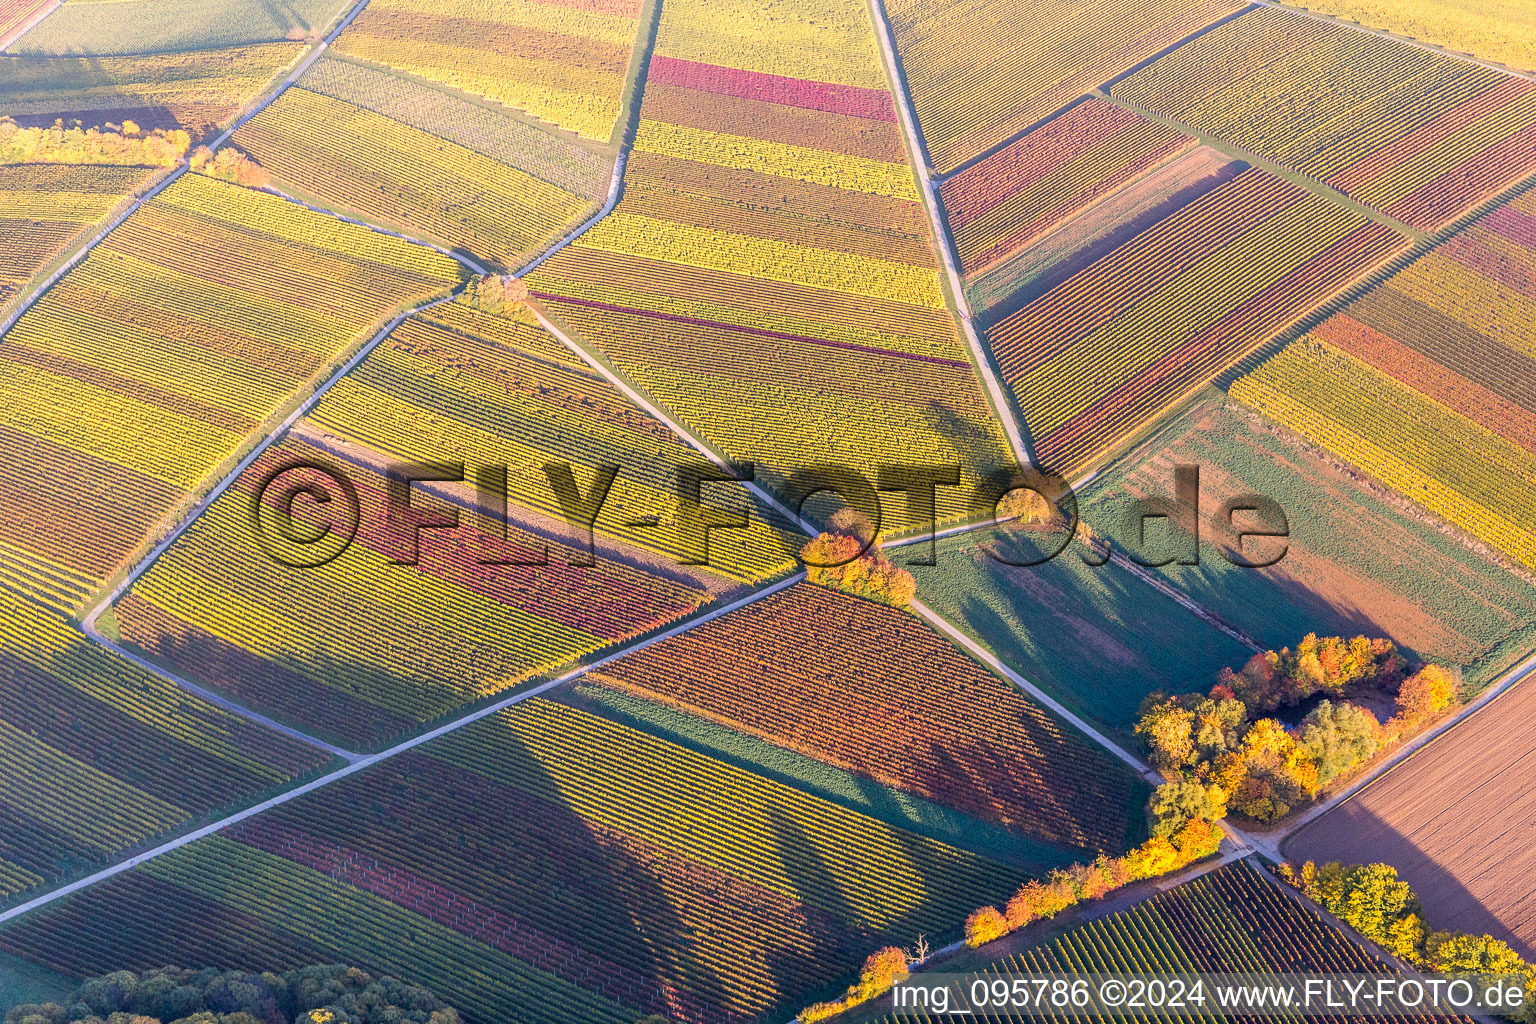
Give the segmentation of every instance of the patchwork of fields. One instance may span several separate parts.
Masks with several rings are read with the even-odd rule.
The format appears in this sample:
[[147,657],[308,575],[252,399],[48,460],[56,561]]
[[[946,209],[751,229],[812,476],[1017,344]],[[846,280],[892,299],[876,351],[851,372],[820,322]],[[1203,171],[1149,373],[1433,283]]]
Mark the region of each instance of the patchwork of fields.
[[1536,392],[1536,332],[1536,193],[1526,193],[1492,212],[1409,265],[1233,385],[1232,394],[1279,420],[1529,567],[1536,567]]
[[[758,479],[774,489],[809,464],[832,462],[873,476],[880,463],[961,463],[968,480],[1010,460],[1007,443],[987,403],[943,295],[925,213],[905,152],[875,41],[862,4],[840,1],[791,9],[792,26],[779,35],[740,33],[731,25],[766,24],[767,8],[742,2],[735,22],[703,20],[687,5],[665,3],[622,200],[613,213],[526,278],[536,303],[579,341],[598,349],[625,376],[728,457],[756,462]],[[962,495],[941,489],[940,518],[964,515]],[[799,67],[812,78],[787,77]]]
[[[182,964],[271,972],[339,962],[429,987],[471,1023],[770,1024],[843,992],[863,958],[967,940],[996,970],[1384,971],[1351,934],[1231,855],[1287,839],[1222,834],[1137,758],[1209,785],[1219,759],[1185,770],[1133,726],[1149,693],[1207,693],[1223,671],[1312,635],[1390,639],[1425,684],[1466,700],[1531,659],[1536,617],[1536,81],[1288,6],[1217,0],[1021,4],[993,0],[66,0],[21,34],[43,3],[0,0],[0,176],[0,314],[0,507],[0,1012],[45,980]],[[1521,837],[1522,708],[1527,682],[1298,834],[1287,851],[1398,863],[1426,898],[1425,917],[1531,945],[1533,905],[1516,855],[1460,852],[1478,814]],[[1523,66],[1521,15],[1496,2],[1452,31],[1441,1],[1322,0],[1328,10]],[[817,545],[774,505],[832,466],[882,482],[882,523],[830,516]],[[1075,505],[1029,504],[1009,523],[971,523],[976,484],[1020,481],[1011,436],[1040,467],[1078,483]],[[896,470],[959,466],[936,491],[936,559],[888,539],[919,524]],[[1168,563],[1174,471],[1199,466],[1198,564]],[[1318,738],[1285,721],[1222,750],[1244,768]],[[1241,537],[1222,509],[1260,495],[1285,511],[1287,538]],[[869,524],[888,545],[833,572],[798,573],[804,551],[852,550]],[[1080,909],[1048,933],[1018,931],[1056,897]],[[1395,749],[1419,729],[1405,705],[1370,748]],[[1190,880],[1154,895],[1123,888],[1186,866]],[[57,886],[114,863],[123,869],[65,895]],[[1284,558],[1259,569],[1235,563],[1283,544]]]
[[459,90],[523,112],[546,123],[590,139],[606,142],[613,130],[641,16],[641,0],[591,0],[576,4],[553,0],[509,0],[495,4],[465,0],[372,0],[336,43],[337,52]]
[[[849,961],[880,940],[941,933],[979,901],[994,899],[1020,881],[1017,872],[959,849],[922,838],[573,708],[537,699],[248,823],[229,834],[204,840],[0,931],[0,947],[68,973],[210,958],[252,966],[340,959],[426,983],[479,1020],[628,1021],[647,1011],[681,1021],[752,1020],[839,978]],[[90,924],[105,915],[135,923],[131,933],[110,934]]]
[[[455,709],[669,623],[740,587],[788,572],[791,552],[763,511],[718,484],[708,500],[750,512],[753,528],[714,537],[709,570],[679,566],[690,551],[679,538],[671,479],[677,465],[693,461],[690,451],[540,329],[526,312],[505,316],[478,310],[464,299],[424,310],[404,322],[275,446],[262,455],[131,589],[116,611],[124,639],[175,671],[303,728],[353,747],[372,748]],[[253,502],[280,509],[290,488],[313,482],[342,501],[336,477],[348,480],[360,497],[358,540],[336,559],[313,569],[274,563],[252,521]],[[393,523],[385,505],[391,466],[461,461],[471,481],[482,467],[502,468],[506,515],[500,523],[468,485],[440,484],[413,496],[417,523],[457,519],[465,528],[450,533],[423,529],[417,541]],[[550,461],[568,463],[583,494],[604,464],[620,467],[595,524],[597,565],[567,525],[560,501],[543,468]],[[325,467],[326,477],[296,468],[308,465]],[[314,522],[341,525],[317,510]],[[293,617],[295,607],[317,614]]]
[[[448,289],[460,279],[457,264],[429,250],[336,222],[272,197],[197,176],[183,177],[123,224],[22,317],[0,343],[0,393],[12,467],[7,543],[22,550],[24,585],[42,601],[67,611],[115,572],[151,529],[331,362],[400,309]],[[96,425],[88,434],[74,428],[83,415]]]

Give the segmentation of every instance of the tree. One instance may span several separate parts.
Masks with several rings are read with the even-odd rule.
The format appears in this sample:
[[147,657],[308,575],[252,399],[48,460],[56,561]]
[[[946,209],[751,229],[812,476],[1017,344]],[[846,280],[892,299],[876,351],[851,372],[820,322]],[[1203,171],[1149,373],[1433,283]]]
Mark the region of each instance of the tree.
[[1436,933],[1425,941],[1426,965],[1431,971],[1447,974],[1519,975],[1528,973],[1529,968],[1521,956],[1504,942],[1486,934],[1481,935]]
[[1366,709],[1347,703],[1337,705],[1324,699],[1304,720],[1298,738],[1298,745],[1317,766],[1319,784],[1326,785],[1376,754],[1380,742],[1380,726],[1374,716]]
[[978,947],[1008,934],[1011,930],[1007,921],[995,906],[986,906],[973,911],[967,918],[964,925],[965,942],[973,948]]
[[1177,771],[1192,763],[1196,752],[1194,737],[1194,713],[1187,707],[1185,699],[1154,692],[1143,701],[1140,716],[1133,730],[1147,745],[1153,764],[1164,771]]
[[1153,836],[1170,837],[1181,830],[1193,819],[1218,820],[1225,816],[1227,809],[1227,794],[1218,786],[1182,779],[1163,784],[1155,791],[1149,805],[1150,830]]
[[1455,699],[1458,687],[1456,681],[1448,671],[1439,665],[1430,664],[1425,666],[1402,683],[1397,698],[1399,717],[1407,723],[1416,725],[1451,706]]

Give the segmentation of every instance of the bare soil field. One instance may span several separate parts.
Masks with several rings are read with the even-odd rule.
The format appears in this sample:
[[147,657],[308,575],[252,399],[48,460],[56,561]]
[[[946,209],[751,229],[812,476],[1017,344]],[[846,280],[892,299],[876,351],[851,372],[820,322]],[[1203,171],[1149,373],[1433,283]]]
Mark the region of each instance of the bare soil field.
[[1536,893],[1529,882],[1536,873],[1536,761],[1536,682],[1526,679],[1351,798],[1305,827],[1283,844],[1282,851],[1292,861],[1384,862],[1393,865],[1420,895],[1431,927],[1490,933],[1509,942],[1527,959],[1536,954]]

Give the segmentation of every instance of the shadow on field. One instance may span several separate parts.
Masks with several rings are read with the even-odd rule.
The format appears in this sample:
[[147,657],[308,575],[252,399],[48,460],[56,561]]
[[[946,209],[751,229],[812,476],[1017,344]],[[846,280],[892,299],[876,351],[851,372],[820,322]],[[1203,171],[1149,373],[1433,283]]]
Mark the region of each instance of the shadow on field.
[[[1509,902],[1501,915],[1468,890],[1445,865],[1388,822],[1353,798],[1329,811],[1284,841],[1283,854],[1295,864],[1310,859],[1320,864],[1336,860],[1346,864],[1383,862],[1397,869],[1399,876],[1410,884],[1423,903],[1425,919],[1431,930],[1456,930],[1477,934],[1487,933],[1506,942],[1527,960],[1536,955],[1536,946],[1517,935],[1512,925],[1523,925],[1529,935],[1529,878],[1506,880]],[[1483,866],[1498,872],[1498,842],[1492,833],[1483,845],[1489,856],[1466,855],[1465,869],[1478,870]],[[1455,778],[1446,778],[1436,794],[1420,794],[1417,799],[1442,801],[1448,809],[1462,796],[1463,790]],[[1468,836],[1469,844],[1478,840]]]

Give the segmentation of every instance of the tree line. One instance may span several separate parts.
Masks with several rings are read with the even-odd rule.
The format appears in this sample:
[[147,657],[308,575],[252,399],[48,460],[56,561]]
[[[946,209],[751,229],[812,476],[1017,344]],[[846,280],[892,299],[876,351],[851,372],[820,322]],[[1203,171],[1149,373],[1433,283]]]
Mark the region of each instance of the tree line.
[[186,155],[191,143],[190,134],[180,129],[143,131],[130,119],[119,125],[108,124],[103,128],[85,128],[77,121],[67,128],[60,119],[51,127],[21,127],[11,116],[0,117],[0,164],[48,163],[59,164],[173,167]]

